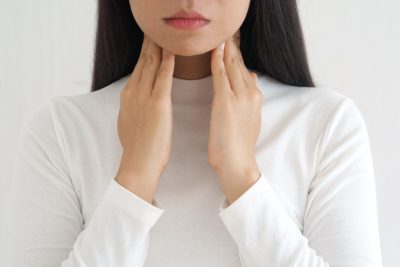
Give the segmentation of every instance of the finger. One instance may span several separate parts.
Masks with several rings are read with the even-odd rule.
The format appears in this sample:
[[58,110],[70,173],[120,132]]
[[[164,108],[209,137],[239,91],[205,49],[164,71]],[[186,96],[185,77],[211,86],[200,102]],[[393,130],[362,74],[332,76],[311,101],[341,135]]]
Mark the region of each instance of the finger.
[[237,51],[237,46],[235,42],[235,38],[233,36],[226,41],[225,49],[224,60],[230,85],[232,91],[238,96],[242,95],[246,93],[246,84],[244,80],[243,74],[243,70],[241,66],[240,58]]
[[246,66],[241,52],[240,45],[241,38],[240,37],[240,30],[239,30],[232,36],[234,37],[234,41],[236,45],[236,51],[239,58],[240,64],[241,70],[242,68],[244,83],[245,81],[246,86],[249,86],[254,79],[249,70]]
[[240,51],[239,49],[240,59],[240,64],[242,71],[243,78],[247,86],[251,85],[255,80],[256,77],[257,79],[257,76],[254,72],[255,76],[253,76],[252,72],[247,68],[245,64],[242,56]]
[[162,57],[160,66],[158,71],[154,87],[152,94],[156,96],[157,97],[169,97],[171,96],[171,92],[173,77],[175,62],[175,55],[169,52],[164,49],[162,49]]
[[258,76],[255,72],[251,72],[251,74],[255,82],[259,81],[258,80]]
[[141,93],[147,96],[151,95],[153,89],[156,77],[161,61],[161,48],[152,40],[148,37],[148,44],[146,48],[145,64],[144,64],[141,77],[139,84],[140,92]]
[[213,84],[213,88],[214,94],[225,94],[232,93],[227,75],[224,62],[224,50],[223,45],[225,45],[225,43],[224,43],[212,50],[211,57],[211,68],[213,79],[212,78]]
[[128,85],[135,85],[133,86],[128,86],[128,88],[136,88],[136,85],[139,84],[139,83],[141,76],[142,71],[145,61],[146,48],[148,44],[148,38],[144,35],[140,54],[135,67],[132,73],[129,78],[128,83]]
[[240,47],[240,30],[237,30],[233,36],[235,44],[238,46],[236,47]]
[[240,66],[243,72],[243,78],[245,82],[246,85],[248,85],[248,80],[252,79],[251,75],[244,62],[244,60],[241,52],[240,45],[241,40],[240,35],[240,29],[233,35],[234,41],[234,43],[237,45],[234,47],[238,48],[236,50],[240,63],[241,63]]

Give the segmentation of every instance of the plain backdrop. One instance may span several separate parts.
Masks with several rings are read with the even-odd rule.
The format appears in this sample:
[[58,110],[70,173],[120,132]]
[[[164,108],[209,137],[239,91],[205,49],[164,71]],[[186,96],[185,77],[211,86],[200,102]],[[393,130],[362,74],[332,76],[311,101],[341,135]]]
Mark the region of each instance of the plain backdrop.
[[[385,267],[400,267],[400,177],[400,88],[399,84],[400,68],[400,2],[395,0],[336,0],[332,1],[298,0],[311,70],[317,85],[328,86],[352,98],[362,113],[368,128],[375,167],[379,218],[383,262]],[[46,103],[49,98],[56,95],[66,95],[89,92],[95,32],[96,0],[34,0],[9,1],[0,0],[0,143],[0,210],[12,207],[12,203],[7,202],[7,189],[11,179],[13,159],[18,138],[22,124],[33,112]],[[7,240],[1,239],[2,245],[7,245]],[[0,237],[5,235],[1,226]],[[4,223],[7,218],[2,217],[0,222]]]

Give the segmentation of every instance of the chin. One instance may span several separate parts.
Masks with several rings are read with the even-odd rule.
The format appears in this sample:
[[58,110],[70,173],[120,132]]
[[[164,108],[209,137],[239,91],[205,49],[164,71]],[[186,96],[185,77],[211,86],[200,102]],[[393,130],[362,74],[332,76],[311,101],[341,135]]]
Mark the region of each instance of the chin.
[[181,46],[176,46],[170,49],[166,48],[168,51],[178,56],[187,56],[185,57],[201,55],[207,53],[211,51],[210,49],[206,48],[197,47]]

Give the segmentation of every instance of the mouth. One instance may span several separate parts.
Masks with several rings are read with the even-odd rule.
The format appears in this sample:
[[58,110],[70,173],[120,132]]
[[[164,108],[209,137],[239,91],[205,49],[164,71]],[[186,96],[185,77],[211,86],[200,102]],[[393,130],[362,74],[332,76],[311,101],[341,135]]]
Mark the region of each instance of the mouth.
[[206,18],[201,14],[195,11],[186,11],[182,9],[180,9],[180,10],[171,16],[163,19],[166,19],[164,20],[177,19],[196,19],[201,20],[208,21],[210,20]]
[[191,30],[200,28],[205,26],[210,22],[203,19],[193,18],[174,18],[170,19],[165,19],[165,23],[168,25],[173,27],[179,29]]
[[195,30],[207,25],[210,21],[210,20],[206,18],[201,14],[195,11],[188,11],[181,9],[180,10],[171,16],[166,18],[164,18],[165,23],[170,26],[174,27],[175,29],[186,30]]

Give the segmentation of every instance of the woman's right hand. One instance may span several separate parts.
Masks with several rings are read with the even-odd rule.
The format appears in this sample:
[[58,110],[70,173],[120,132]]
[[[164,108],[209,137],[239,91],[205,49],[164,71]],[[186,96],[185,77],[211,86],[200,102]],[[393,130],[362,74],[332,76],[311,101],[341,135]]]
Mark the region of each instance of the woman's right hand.
[[151,203],[160,177],[169,160],[172,137],[172,111],[171,94],[172,80],[175,63],[175,55],[165,51],[144,34],[141,52],[137,63],[126,85],[120,93],[120,107],[117,125],[119,138],[123,148],[122,157],[116,180],[123,186]]

